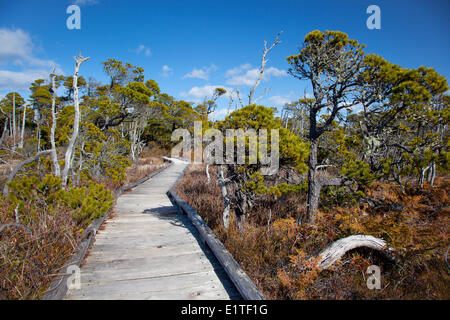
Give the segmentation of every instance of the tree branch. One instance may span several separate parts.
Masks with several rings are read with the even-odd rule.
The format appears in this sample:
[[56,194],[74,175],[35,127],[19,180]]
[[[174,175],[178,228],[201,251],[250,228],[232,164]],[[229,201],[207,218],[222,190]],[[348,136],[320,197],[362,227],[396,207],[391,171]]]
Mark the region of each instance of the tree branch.
[[16,175],[24,166],[33,162],[40,158],[41,156],[49,154],[52,152],[52,149],[48,150],[47,150],[39,152],[34,156],[22,162],[15,167],[8,177],[5,183],[3,190],[3,196],[8,196],[9,192],[9,188],[8,183],[12,181]]
[[250,92],[249,97],[249,105],[251,105],[253,101],[253,96],[263,77],[265,66],[268,61],[266,57],[269,51],[273,49],[280,41],[279,36],[281,35],[282,31],[280,31],[277,35],[275,40],[271,46],[267,48],[267,42],[268,41],[264,40],[264,49],[261,62],[261,66],[259,70],[259,75],[255,83],[255,84]]

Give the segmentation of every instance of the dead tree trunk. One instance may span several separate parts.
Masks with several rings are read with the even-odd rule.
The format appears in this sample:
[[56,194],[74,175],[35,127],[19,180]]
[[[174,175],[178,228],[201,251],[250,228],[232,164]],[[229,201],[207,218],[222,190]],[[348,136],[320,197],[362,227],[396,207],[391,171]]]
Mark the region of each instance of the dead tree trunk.
[[436,165],[434,161],[431,166],[430,178],[429,181],[431,186],[434,186],[434,182],[436,174]]
[[230,211],[231,203],[228,196],[226,185],[226,180],[224,176],[223,170],[223,166],[221,164],[218,169],[218,178],[220,185],[224,204],[224,208],[222,216],[223,224],[225,229],[229,228],[230,215]]
[[24,134],[25,130],[26,114],[26,104],[24,104],[23,109],[24,107],[23,115],[22,126],[21,130],[21,134],[19,142],[19,148],[22,149],[24,144]]
[[347,252],[353,249],[361,247],[366,247],[375,250],[380,251],[385,257],[394,262],[398,260],[392,255],[392,248],[387,248],[386,242],[382,239],[378,238],[368,235],[353,235],[348,237],[338,240],[334,242],[319,254],[319,260],[318,265],[321,269],[325,269],[329,267],[337,261]]
[[210,179],[209,168],[209,164],[206,164],[206,168],[205,169],[207,177],[207,182],[210,183]]
[[265,66],[268,61],[266,57],[269,51],[273,49],[273,47],[277,45],[280,41],[279,37],[282,32],[279,32],[273,44],[269,47],[267,47],[267,42],[268,41],[264,40],[264,49],[262,57],[261,66],[259,70],[259,74],[257,79],[249,95],[249,105],[251,105],[253,101],[253,96],[263,77]]
[[74,101],[75,115],[73,132],[68,145],[65,156],[65,165],[62,174],[62,179],[63,187],[67,186],[68,175],[71,165],[72,156],[74,148],[75,143],[78,136],[79,129],[80,115],[79,102],[77,81],[78,79],[79,68],[83,62],[88,60],[90,58],[83,58],[80,53],[79,56],[74,58],[76,62],[74,75],[73,79]]
[[53,92],[52,101],[52,122],[51,133],[50,137],[52,149],[51,156],[55,176],[60,176],[60,168],[57,155],[55,139],[56,121],[56,110],[55,112],[56,104],[56,90],[55,79],[56,75],[52,73],[52,88]]
[[425,180],[425,176],[426,172],[430,169],[430,166],[426,166],[428,167],[422,169],[421,171],[420,186],[422,188],[423,188],[424,180]]
[[12,150],[14,151],[16,148],[16,111],[15,96],[15,92],[13,92],[13,110],[12,125],[13,141],[13,145]]

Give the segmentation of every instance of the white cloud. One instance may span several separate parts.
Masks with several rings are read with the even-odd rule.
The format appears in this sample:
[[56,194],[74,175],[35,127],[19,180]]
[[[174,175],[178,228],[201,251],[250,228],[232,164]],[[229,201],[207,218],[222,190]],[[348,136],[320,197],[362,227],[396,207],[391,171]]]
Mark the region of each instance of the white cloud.
[[19,66],[27,65],[37,67],[53,67],[58,65],[54,61],[42,59],[35,57],[33,51],[35,47],[29,34],[21,29],[12,30],[4,28],[0,29],[0,43],[2,44],[0,47],[0,65],[10,63]]
[[258,77],[258,70],[256,69],[252,69],[247,71],[243,74],[234,75],[229,79],[225,82],[229,85],[239,86],[242,85],[246,86],[250,86],[254,85]]
[[[257,68],[250,69],[252,65],[248,64],[244,64],[236,68],[230,69],[226,72],[225,77],[230,79],[226,80],[226,84],[236,86],[241,86],[239,85],[248,86],[253,86],[257,80],[259,75],[259,69]],[[269,81],[271,77],[277,77],[286,76],[287,72],[284,70],[278,69],[274,67],[271,67],[264,70],[263,81]]]
[[233,89],[220,85],[209,85],[209,84],[202,87],[200,87],[196,86],[190,89],[186,94],[186,92],[182,92],[181,91],[180,96],[186,99],[192,100],[194,102],[199,103],[206,97],[210,97],[213,95],[216,88],[222,88],[226,90],[227,92],[224,96],[229,96],[233,94],[233,92],[232,94]]
[[279,106],[283,106],[287,103],[288,103],[292,102],[292,98],[289,97],[291,96],[276,95],[275,96],[271,96],[269,99],[269,101],[273,103],[274,105]]
[[46,70],[27,70],[16,72],[4,70],[0,70],[0,89],[5,91],[16,90],[24,90],[28,89],[31,83],[37,79],[43,78],[44,79],[49,77],[49,72]]
[[291,103],[298,100],[298,99],[302,99],[306,98],[311,99],[315,97],[310,93],[306,92],[305,92],[299,95],[297,92],[291,91],[287,94],[275,95],[268,98],[268,100],[276,106],[283,106],[287,103]]
[[208,80],[209,78],[210,73],[217,70],[217,66],[213,64],[212,64],[208,67],[204,67],[200,69],[198,69],[194,68],[191,72],[183,76],[183,79],[190,78],[196,78],[201,79]]
[[62,70],[58,64],[52,60],[42,59],[36,56],[34,52],[36,47],[32,40],[31,36],[26,32],[20,29],[15,30],[4,28],[0,28],[0,66],[6,65],[11,66],[15,66],[17,70],[13,70],[0,69],[0,91],[13,90],[26,90],[33,81],[40,78],[47,78],[54,67],[57,74],[62,74]]
[[251,64],[250,66],[249,62],[238,67],[233,68],[228,70],[227,71],[225,75],[226,79],[227,78],[238,75],[239,74],[245,70],[247,70],[251,68]]
[[173,69],[171,68],[167,65],[163,65],[161,73],[161,77],[162,76],[166,78],[170,77],[173,73]]
[[137,52],[135,53],[139,54],[143,53],[146,57],[150,57],[152,54],[151,49],[148,47],[142,44],[141,44],[134,50],[132,51]]
[[278,69],[274,67],[269,67],[271,68],[266,69],[264,73],[265,76],[272,76],[277,77],[286,76],[288,75],[286,71],[281,69]]

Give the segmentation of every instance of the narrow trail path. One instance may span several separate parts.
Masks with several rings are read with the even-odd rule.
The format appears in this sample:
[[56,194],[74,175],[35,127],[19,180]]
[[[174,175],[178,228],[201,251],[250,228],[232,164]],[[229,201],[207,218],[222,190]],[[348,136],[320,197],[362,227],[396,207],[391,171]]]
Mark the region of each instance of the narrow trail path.
[[95,242],[81,268],[81,289],[69,289],[64,299],[241,299],[240,295],[214,256],[201,241],[197,231],[186,216],[179,213],[165,193],[171,188],[188,164],[182,160],[173,159],[174,163],[169,167],[131,191],[120,196],[110,219],[106,220],[96,236]]

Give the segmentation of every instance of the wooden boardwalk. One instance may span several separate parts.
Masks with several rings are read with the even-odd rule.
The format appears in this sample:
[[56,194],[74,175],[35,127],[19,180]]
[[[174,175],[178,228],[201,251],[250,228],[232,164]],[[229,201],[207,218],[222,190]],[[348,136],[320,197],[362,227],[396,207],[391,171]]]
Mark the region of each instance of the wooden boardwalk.
[[119,197],[111,219],[107,220],[97,234],[95,242],[81,268],[81,289],[68,289],[65,299],[241,299],[240,295],[214,256],[201,241],[197,231],[188,218],[180,213],[172,204],[166,194],[176,181],[188,164],[175,159],[172,165],[154,177]]

